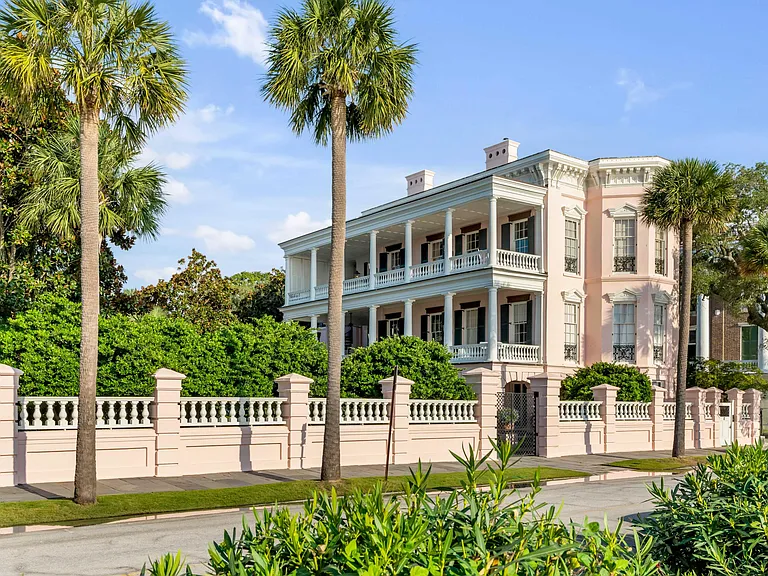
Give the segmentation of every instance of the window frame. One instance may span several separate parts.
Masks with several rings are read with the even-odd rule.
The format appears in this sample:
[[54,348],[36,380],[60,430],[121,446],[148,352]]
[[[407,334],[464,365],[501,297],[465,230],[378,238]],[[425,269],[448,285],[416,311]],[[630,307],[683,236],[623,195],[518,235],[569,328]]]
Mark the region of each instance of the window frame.
[[[435,262],[443,260],[445,256],[444,247],[444,239],[428,242],[428,262]],[[439,257],[435,257],[434,253],[436,247],[438,247]]]
[[[754,325],[742,325],[740,334],[740,361],[746,363],[757,363],[759,358],[759,352],[760,348],[759,343],[759,328]],[[745,329],[750,330],[754,330],[754,358],[745,358],[745,343],[744,334]],[[752,342],[751,338],[748,342]]]
[[[442,344],[444,342],[445,326],[444,319],[445,321],[444,314],[441,312],[435,313],[427,314],[427,341],[436,341]],[[440,326],[439,333],[435,330],[433,323],[436,319],[439,320]],[[439,339],[435,338],[436,332],[440,335]]]
[[[658,275],[665,276],[667,275],[667,259],[666,255],[667,249],[667,231],[656,228],[654,235],[654,273]],[[661,266],[659,266],[659,262],[661,262]]]
[[[581,274],[581,265],[580,251],[581,247],[580,236],[580,221],[573,218],[566,218],[564,225],[564,257],[566,261],[564,261],[565,274]],[[576,271],[568,271],[567,258],[571,258],[576,260]],[[574,236],[569,238],[569,224],[572,224],[574,228]],[[569,251],[576,253],[573,255],[569,255]],[[573,244],[569,246],[569,241]]]
[[[475,253],[480,251],[480,230],[474,230],[476,231],[468,232],[463,234],[464,238],[464,253],[468,254]],[[472,244],[473,248],[469,248]]]
[[[510,233],[511,235],[510,242],[513,248],[513,252],[530,254],[530,238],[528,222],[528,218],[517,220],[511,222],[511,229]],[[525,234],[523,237],[522,233],[518,238],[518,229],[524,229]],[[525,251],[520,249],[520,243],[524,242]]]
[[[462,310],[462,328],[463,332],[462,345],[476,345],[481,343],[479,339],[479,307],[477,308],[468,308]],[[471,318],[475,324],[471,325],[470,323]],[[470,339],[470,333],[472,336]]]
[[[579,342],[580,338],[579,330],[580,310],[580,305],[575,302],[564,302],[564,346],[575,346],[575,359],[567,359],[565,360],[578,362],[580,350]],[[571,316],[573,322],[569,321]],[[571,308],[572,312],[568,313]],[[572,330],[568,329],[572,326]]]
[[[631,362],[627,360],[617,360],[620,362],[636,364],[637,336],[637,302],[614,302],[612,313],[612,343],[615,362],[616,347],[632,347],[632,358]],[[627,311],[631,310],[632,316],[631,322],[627,322]]]
[[389,318],[384,320],[387,322],[387,332],[386,337],[394,337],[401,336],[399,333],[399,326],[400,318]]
[[[614,217],[613,230],[613,252],[614,260],[613,273],[637,273],[637,247],[638,235],[637,216],[627,217]],[[632,270],[621,270],[617,269],[617,258],[634,258],[634,264]],[[625,229],[621,230],[619,228],[626,225]],[[631,228],[631,234],[629,233]]]
[[[527,344],[528,340],[528,335],[531,328],[528,322],[528,301],[516,302],[510,304],[509,325],[509,338],[512,344]],[[518,312],[522,309],[522,313]]]
[[653,342],[653,359],[655,363],[662,363],[666,359],[665,351],[665,347],[667,320],[667,306],[663,304],[654,303],[653,308],[654,313],[653,322],[653,332],[652,336]]

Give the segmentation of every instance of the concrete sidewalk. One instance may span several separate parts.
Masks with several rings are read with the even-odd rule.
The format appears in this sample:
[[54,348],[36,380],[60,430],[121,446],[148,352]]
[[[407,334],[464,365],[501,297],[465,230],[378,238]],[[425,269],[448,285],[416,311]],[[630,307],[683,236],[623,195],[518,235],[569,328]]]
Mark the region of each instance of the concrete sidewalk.
[[[251,472],[234,472],[163,478],[154,477],[104,480],[98,481],[98,495],[195,490],[226,488],[302,480],[319,480],[320,468],[303,470],[274,470]],[[652,452],[631,452],[549,458],[522,456],[516,467],[547,467],[586,472],[592,475],[604,474],[616,469],[606,465],[621,460],[639,458],[660,458],[672,456],[670,451]],[[68,482],[44,483],[4,488],[0,488],[0,502],[13,502],[68,498],[73,497],[73,482]],[[342,473],[344,478],[383,476],[384,466],[344,466]],[[433,463],[432,468],[433,473],[463,471],[462,466],[456,462]],[[392,465],[389,474],[393,476],[407,475],[415,465]],[[687,450],[686,454],[692,456],[712,454],[715,450]]]

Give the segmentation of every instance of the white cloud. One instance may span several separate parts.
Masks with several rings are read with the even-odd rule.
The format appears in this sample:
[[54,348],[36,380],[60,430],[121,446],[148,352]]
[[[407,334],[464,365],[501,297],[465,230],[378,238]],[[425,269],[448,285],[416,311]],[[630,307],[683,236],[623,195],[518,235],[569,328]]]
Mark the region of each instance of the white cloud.
[[255,241],[247,235],[241,235],[229,230],[220,230],[207,225],[198,225],[193,234],[193,237],[202,239],[207,249],[212,252],[241,252],[250,250],[255,247]]
[[649,105],[663,98],[664,94],[663,90],[652,88],[644,83],[641,77],[635,71],[626,68],[622,68],[618,70],[616,81],[616,85],[625,90],[625,100],[624,109],[627,113],[638,106]]
[[294,214],[289,214],[281,224],[268,234],[269,239],[275,242],[280,242],[292,238],[329,226],[331,222],[330,219],[323,221],[314,221],[307,212],[303,211]]
[[181,170],[190,166],[194,158],[191,154],[172,152],[165,156],[164,164],[170,169],[175,170]]
[[165,185],[163,190],[167,196],[170,202],[181,204],[188,204],[191,200],[191,194],[188,188],[184,183],[172,178],[169,178]]
[[152,284],[161,279],[168,280],[177,270],[177,268],[172,266],[167,266],[169,267],[140,269],[134,272],[134,276],[142,280],[147,283]]
[[249,58],[258,64],[263,66],[266,61],[266,42],[268,26],[267,21],[262,12],[245,0],[205,0],[200,7],[200,12],[208,17],[214,25],[214,30],[209,33],[198,31],[185,33],[185,40],[189,45],[204,44],[233,49],[238,55]]

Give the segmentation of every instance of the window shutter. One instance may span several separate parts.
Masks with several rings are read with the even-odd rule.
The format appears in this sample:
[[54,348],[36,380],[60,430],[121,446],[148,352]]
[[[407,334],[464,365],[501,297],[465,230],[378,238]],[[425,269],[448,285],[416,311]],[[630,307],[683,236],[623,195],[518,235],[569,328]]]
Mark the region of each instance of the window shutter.
[[386,253],[380,253],[379,256],[379,272],[383,272],[387,271],[387,266],[388,254]]
[[363,275],[365,276],[369,276],[370,274],[370,266],[369,262],[364,262],[363,268],[364,272]]
[[500,336],[501,342],[506,343],[510,343],[509,324],[510,314],[510,310],[511,306],[508,304],[502,304],[500,310],[500,320],[501,324],[500,329]]
[[486,328],[485,324],[486,316],[486,309],[483,307],[479,307],[477,317],[478,317],[478,321],[477,332],[478,330],[477,338],[478,342],[486,342]]
[[404,320],[405,319],[401,318],[397,320],[397,329],[399,337],[404,335]]
[[429,315],[421,315],[421,338],[423,341],[427,341],[429,336],[428,331]]
[[460,234],[455,237],[455,244],[454,255],[458,256],[463,254],[463,235]]
[[479,249],[482,250],[486,250],[488,249],[487,240],[488,230],[486,229],[481,229],[478,234],[479,238]]
[[399,250],[400,256],[401,267],[404,268],[405,266],[405,250],[404,248]]
[[382,340],[388,336],[387,331],[387,320],[379,320],[377,324],[378,335],[378,341]]
[[454,345],[461,345],[462,343],[463,328],[462,325],[463,315],[461,310],[454,310]]
[[533,301],[529,300],[526,304],[526,321],[527,325],[526,334],[526,344],[532,344],[533,322]]
[[512,250],[511,241],[512,223],[504,223],[501,228],[501,248],[504,250]]
[[429,245],[428,243],[424,243],[422,244],[421,245],[421,263],[427,263],[429,260]]
[[528,233],[528,253],[535,254],[539,248],[536,244],[535,219],[534,215],[528,218],[527,235]]

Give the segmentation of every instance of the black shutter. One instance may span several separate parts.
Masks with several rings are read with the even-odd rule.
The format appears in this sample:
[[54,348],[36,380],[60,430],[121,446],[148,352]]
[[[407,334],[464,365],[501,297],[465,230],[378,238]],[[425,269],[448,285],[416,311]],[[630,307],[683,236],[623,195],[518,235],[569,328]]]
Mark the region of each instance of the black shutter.
[[421,338],[423,341],[427,341],[429,336],[428,331],[429,315],[421,315]]
[[379,272],[383,272],[387,271],[387,266],[388,254],[386,253],[380,253],[379,256]]
[[400,256],[400,267],[403,268],[405,267],[405,250],[404,248],[399,250]]
[[377,324],[378,328],[378,332],[377,336],[378,341],[382,340],[388,336],[387,331],[387,320],[379,320]]
[[428,243],[424,243],[422,244],[421,245],[421,263],[427,263],[429,260],[429,245]]
[[405,319],[401,318],[397,320],[397,328],[398,336],[403,336],[404,334],[404,320]]
[[365,276],[369,276],[370,274],[370,266],[369,262],[364,262],[363,269],[363,275]]
[[479,231],[479,249],[482,250],[486,250],[488,249],[487,240],[488,230],[486,229],[482,229],[480,230]]
[[537,252],[537,248],[535,245],[535,240],[536,236],[535,231],[535,216],[528,217],[527,235],[528,233],[528,251],[526,252],[533,254]]
[[460,234],[455,237],[455,243],[454,256],[458,256],[463,254],[463,235]]
[[501,248],[504,250],[512,250],[511,243],[512,223],[506,223],[501,225]]
[[478,342],[486,342],[486,328],[485,324],[486,316],[486,310],[484,307],[480,307],[477,314],[478,318],[478,322],[477,331],[478,331],[477,338]]
[[462,333],[463,335],[462,323],[463,315],[461,310],[454,310],[454,345],[462,345]]
[[533,301],[529,300],[526,304],[526,324],[527,322],[526,331],[526,344],[532,344],[533,320]]
[[509,325],[510,311],[511,305],[507,304],[502,304],[500,310],[500,320],[501,324],[500,329],[500,338],[501,342],[506,343],[510,343]]

